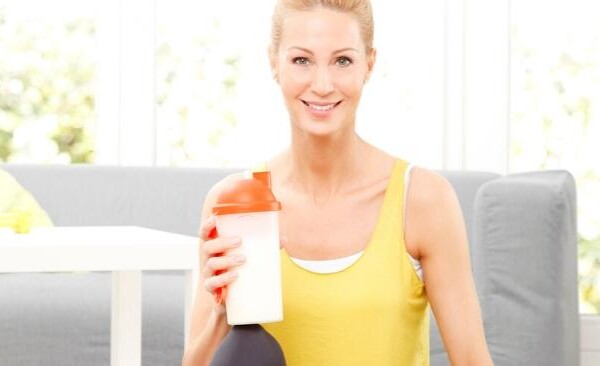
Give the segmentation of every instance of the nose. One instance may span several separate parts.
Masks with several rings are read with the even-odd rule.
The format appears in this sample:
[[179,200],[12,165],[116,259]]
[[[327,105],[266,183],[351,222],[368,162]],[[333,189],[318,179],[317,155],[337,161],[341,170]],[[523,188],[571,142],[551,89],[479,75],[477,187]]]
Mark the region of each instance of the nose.
[[320,96],[325,96],[333,92],[334,90],[333,80],[327,67],[318,67],[315,71],[311,85],[311,91]]

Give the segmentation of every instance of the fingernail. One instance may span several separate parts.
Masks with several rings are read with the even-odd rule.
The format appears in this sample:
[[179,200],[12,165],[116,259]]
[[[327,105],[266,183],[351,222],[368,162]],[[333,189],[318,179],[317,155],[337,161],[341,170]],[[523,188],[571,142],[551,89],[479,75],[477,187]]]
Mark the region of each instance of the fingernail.
[[237,277],[238,274],[237,271],[229,271],[229,274],[230,278],[234,278]]
[[210,239],[214,239],[218,237],[218,232],[216,227],[213,227],[210,231],[208,235],[209,240]]
[[237,255],[234,257],[234,261],[239,264],[244,263],[246,260],[245,256],[240,254],[241,255]]
[[241,245],[241,238],[237,237],[235,238],[233,238],[231,242],[234,247],[237,247]]

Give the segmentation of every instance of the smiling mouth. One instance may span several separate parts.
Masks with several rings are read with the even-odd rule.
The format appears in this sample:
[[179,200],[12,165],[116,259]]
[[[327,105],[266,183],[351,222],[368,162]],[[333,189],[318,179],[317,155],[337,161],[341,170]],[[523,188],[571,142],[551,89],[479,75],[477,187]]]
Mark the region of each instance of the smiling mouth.
[[318,104],[309,102],[302,100],[301,100],[309,109],[320,112],[326,112],[331,110],[339,105],[342,101],[339,101],[335,103],[331,103],[327,104],[321,103]]

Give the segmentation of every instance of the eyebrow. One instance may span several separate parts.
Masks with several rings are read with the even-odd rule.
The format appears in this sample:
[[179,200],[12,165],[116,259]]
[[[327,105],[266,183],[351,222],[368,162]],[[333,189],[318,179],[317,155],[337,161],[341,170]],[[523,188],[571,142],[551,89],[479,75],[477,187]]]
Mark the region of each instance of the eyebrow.
[[[353,51],[358,53],[360,52],[356,49],[351,47],[347,47],[345,48],[339,49],[332,52],[332,54],[335,54],[347,51]],[[311,50],[301,47],[295,46],[291,46],[293,47],[288,48],[288,51],[294,49],[300,50],[307,53],[312,55],[314,54]]]

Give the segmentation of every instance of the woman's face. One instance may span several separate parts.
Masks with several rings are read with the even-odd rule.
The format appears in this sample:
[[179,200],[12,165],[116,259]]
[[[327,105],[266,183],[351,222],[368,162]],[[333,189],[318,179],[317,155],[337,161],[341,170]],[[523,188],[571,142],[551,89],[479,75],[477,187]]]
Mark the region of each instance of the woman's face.
[[280,85],[292,122],[292,128],[315,135],[324,136],[348,128],[354,128],[356,110],[360,99],[363,86],[370,74],[375,60],[375,50],[366,55],[365,47],[357,20],[350,14],[320,8],[309,11],[298,11],[289,13],[284,20],[279,49],[271,53],[271,64],[272,70]]

